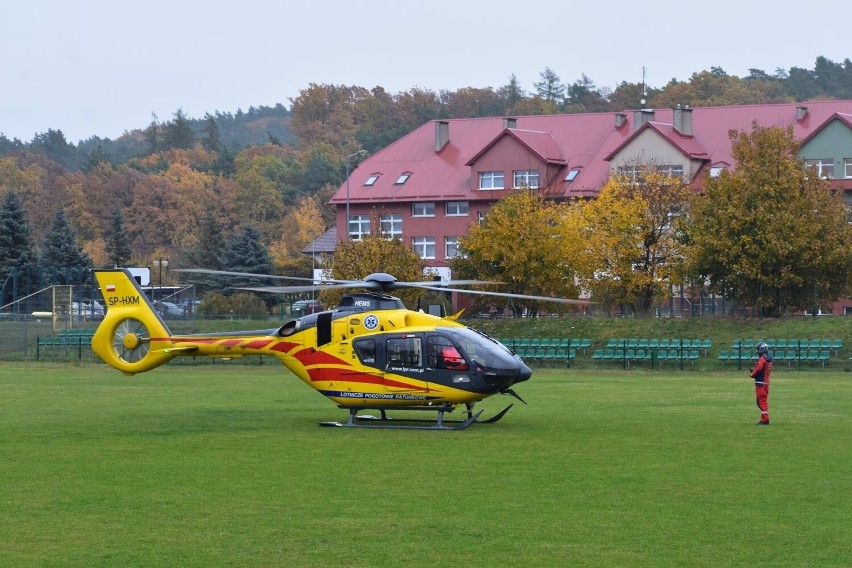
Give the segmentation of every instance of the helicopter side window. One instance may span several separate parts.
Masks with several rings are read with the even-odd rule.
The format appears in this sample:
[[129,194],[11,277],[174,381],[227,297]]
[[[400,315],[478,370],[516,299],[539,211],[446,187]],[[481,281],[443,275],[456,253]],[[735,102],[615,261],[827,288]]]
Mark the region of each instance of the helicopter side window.
[[374,339],[364,339],[356,341],[353,345],[356,353],[360,360],[363,364],[372,365],[376,363],[376,343]]
[[437,335],[429,335],[427,342],[427,348],[429,359],[429,367],[440,369],[461,370],[469,370],[468,365],[451,340],[445,336]]
[[421,340],[417,337],[406,337],[404,338],[392,338],[387,340],[387,357],[389,365],[396,365],[413,367],[417,367],[421,366]]

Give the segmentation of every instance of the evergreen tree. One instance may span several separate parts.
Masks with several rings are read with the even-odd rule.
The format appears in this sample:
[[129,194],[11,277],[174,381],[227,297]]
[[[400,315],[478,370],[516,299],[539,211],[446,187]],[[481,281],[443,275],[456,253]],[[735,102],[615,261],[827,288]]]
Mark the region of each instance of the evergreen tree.
[[515,105],[527,95],[525,93],[521,86],[514,73],[509,77],[509,83],[502,87],[498,91],[498,95],[503,99],[505,107],[505,113],[510,114]]
[[547,66],[544,71],[540,73],[541,81],[533,84],[540,98],[553,104],[561,104],[563,100],[566,88],[556,73]]
[[[258,274],[271,274],[273,263],[267,248],[263,245],[259,231],[250,225],[245,225],[242,230],[230,239],[222,257],[222,270]],[[269,284],[267,279],[247,277],[239,279],[230,279],[229,284],[232,288],[265,286]],[[267,294],[259,294],[268,306],[273,304],[275,300],[274,296]]]
[[61,208],[56,213],[50,228],[44,237],[42,247],[42,262],[46,283],[67,285],[74,284],[83,284],[86,280],[88,271],[92,266],[91,260],[76,243],[76,238],[64,212]]
[[[205,216],[201,221],[198,239],[198,244],[187,251],[187,262],[189,267],[213,270],[222,270],[222,263],[221,258],[226,248],[227,243],[221,227],[219,216],[213,207],[205,210]],[[209,290],[227,286],[221,279],[211,275],[188,273],[185,278],[186,283],[195,285],[197,293],[203,293]]]
[[180,108],[175,112],[173,121],[166,123],[163,135],[163,144],[166,149],[190,149],[194,147],[195,143],[195,137],[191,123]]
[[203,136],[201,143],[204,149],[211,152],[220,153],[222,150],[222,144],[218,126],[214,116],[209,113],[206,113],[204,119]]
[[108,255],[108,262],[117,267],[123,267],[129,265],[132,255],[132,250],[130,244],[130,240],[127,234],[124,223],[124,217],[120,209],[116,208],[112,210],[111,221],[111,228],[106,240],[105,249]]
[[37,260],[31,227],[22,204],[17,194],[12,191],[6,191],[0,211],[0,292],[0,305],[5,305],[35,290],[37,277]]

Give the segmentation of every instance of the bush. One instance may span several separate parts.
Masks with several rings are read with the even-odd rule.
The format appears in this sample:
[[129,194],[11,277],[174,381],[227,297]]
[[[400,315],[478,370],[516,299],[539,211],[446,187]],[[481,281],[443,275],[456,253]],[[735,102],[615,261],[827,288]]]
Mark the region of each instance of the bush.
[[225,315],[241,318],[263,319],[267,317],[267,311],[265,303],[255,294],[248,292],[239,292],[228,297],[218,292],[209,292],[202,297],[198,310],[198,315],[202,317],[213,317]]

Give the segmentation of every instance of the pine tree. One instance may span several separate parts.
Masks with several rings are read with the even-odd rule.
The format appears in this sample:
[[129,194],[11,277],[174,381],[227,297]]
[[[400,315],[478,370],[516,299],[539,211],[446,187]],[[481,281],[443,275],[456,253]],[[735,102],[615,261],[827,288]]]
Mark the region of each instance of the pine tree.
[[[261,243],[260,232],[250,225],[245,225],[241,231],[230,239],[227,247],[222,257],[222,270],[257,274],[270,274],[273,267],[272,260],[267,248]],[[270,283],[265,279],[247,277],[237,280],[232,279],[229,283],[232,288],[265,286]],[[258,294],[268,306],[274,304],[276,298],[268,294]]]
[[41,263],[44,268],[44,274],[47,284],[80,284],[86,281],[88,271],[92,266],[91,260],[76,243],[76,238],[64,212],[61,208],[56,213],[50,228],[43,238]]
[[174,120],[165,124],[163,135],[163,144],[166,149],[189,149],[194,147],[195,143],[195,136],[192,128],[192,124],[180,108],[174,114]]
[[[192,268],[198,268],[212,270],[222,270],[222,257],[226,249],[227,243],[220,222],[220,218],[214,208],[208,208],[201,222],[198,238],[198,244],[187,251],[187,265]],[[187,283],[195,285],[198,293],[203,293],[211,289],[225,287],[229,285],[215,276],[204,274],[188,273],[184,278]]]
[[124,217],[120,209],[114,208],[111,217],[111,229],[107,237],[105,245],[109,263],[117,267],[123,267],[129,265],[132,255],[132,251],[129,238],[126,231],[124,223]]
[[32,237],[32,230],[21,202],[17,194],[12,191],[6,191],[0,211],[0,285],[2,289],[0,296],[0,305],[5,305],[35,290],[37,277],[37,257],[35,251],[35,244]]

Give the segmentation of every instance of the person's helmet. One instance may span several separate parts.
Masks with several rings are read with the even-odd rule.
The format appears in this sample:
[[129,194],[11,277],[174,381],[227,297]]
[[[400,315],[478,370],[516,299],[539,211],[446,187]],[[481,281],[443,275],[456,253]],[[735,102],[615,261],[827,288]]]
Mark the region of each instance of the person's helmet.
[[758,354],[767,354],[768,352],[768,347],[766,343],[764,342],[759,342],[756,346],[756,347]]

